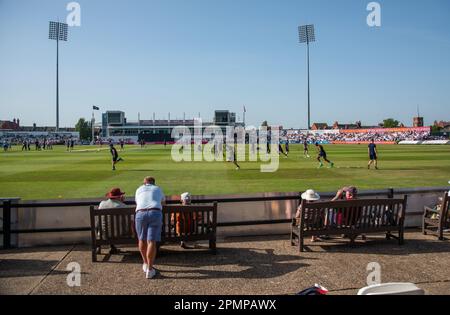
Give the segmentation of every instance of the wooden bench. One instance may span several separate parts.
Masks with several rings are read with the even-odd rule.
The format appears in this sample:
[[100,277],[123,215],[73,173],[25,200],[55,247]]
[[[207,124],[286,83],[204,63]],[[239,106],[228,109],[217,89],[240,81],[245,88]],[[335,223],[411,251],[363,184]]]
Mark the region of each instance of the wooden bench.
[[444,230],[449,229],[450,227],[450,213],[449,215],[450,197],[448,196],[448,192],[445,192],[442,201],[439,205],[441,209],[432,209],[428,207],[424,207],[423,226],[423,234],[425,235],[429,234],[437,236],[439,240],[444,240]]
[[[299,220],[295,218],[292,220],[291,235],[291,245],[297,245],[300,252],[304,252],[304,238],[310,236],[333,235],[345,235],[349,237],[352,244],[358,235],[374,233],[386,232],[386,239],[394,238],[399,240],[399,244],[403,244],[404,236],[404,222],[406,211],[407,196],[402,199],[362,199],[347,201],[338,201],[316,202],[309,203],[304,200],[301,201],[301,211]],[[395,231],[399,232],[397,236],[390,233]]]
[[[163,220],[161,241],[157,246],[170,242],[192,241],[209,240],[209,248],[215,253],[216,249],[217,207],[217,202],[212,205],[191,205],[187,206],[177,205],[167,205],[163,207]],[[91,206],[90,211],[91,234],[92,246],[92,261],[97,262],[97,254],[101,254],[101,247],[115,245],[137,245],[138,241],[134,226],[135,214],[135,207],[104,209],[99,210],[97,207]]]

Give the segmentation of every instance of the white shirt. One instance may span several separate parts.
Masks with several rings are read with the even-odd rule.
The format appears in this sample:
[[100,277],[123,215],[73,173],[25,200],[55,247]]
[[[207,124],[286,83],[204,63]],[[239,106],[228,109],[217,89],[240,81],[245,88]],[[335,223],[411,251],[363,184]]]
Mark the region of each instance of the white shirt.
[[162,203],[165,197],[160,187],[155,185],[147,184],[141,186],[136,190],[135,197],[136,207],[136,211],[141,210],[155,208],[162,209]]
[[98,209],[108,209],[117,208],[126,207],[126,204],[123,203],[119,200],[109,199],[105,201],[101,201],[101,202],[99,205]]

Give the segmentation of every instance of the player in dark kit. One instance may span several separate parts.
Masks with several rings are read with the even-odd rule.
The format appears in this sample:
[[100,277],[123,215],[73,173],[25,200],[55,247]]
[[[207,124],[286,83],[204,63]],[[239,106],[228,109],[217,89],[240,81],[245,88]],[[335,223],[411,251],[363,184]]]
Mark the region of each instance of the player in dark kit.
[[317,141],[316,144],[315,144],[318,150],[318,154],[317,159],[319,162],[320,163],[318,168],[322,168],[323,166],[323,164],[321,160],[322,159],[328,163],[330,164],[330,168],[333,168],[335,164],[327,159],[327,155],[322,145],[320,145]]
[[376,146],[373,139],[372,139],[370,144],[368,146],[369,161],[368,165],[368,169],[370,169],[371,164],[374,163],[375,165],[375,169],[378,169],[377,164],[377,158],[378,154]]
[[306,137],[303,142],[304,150],[304,158],[310,158],[309,154],[308,143],[307,138]]
[[124,140],[122,139],[121,138],[120,143],[121,151],[125,150],[124,149]]
[[122,161],[124,160],[120,157],[119,157],[116,149],[113,144],[114,143],[110,143],[110,152],[112,156],[112,170],[116,170],[115,168],[115,164],[120,161]]
[[277,153],[285,155],[286,158],[288,156],[287,153],[284,152],[282,146],[282,145],[280,140],[278,150],[279,152]]

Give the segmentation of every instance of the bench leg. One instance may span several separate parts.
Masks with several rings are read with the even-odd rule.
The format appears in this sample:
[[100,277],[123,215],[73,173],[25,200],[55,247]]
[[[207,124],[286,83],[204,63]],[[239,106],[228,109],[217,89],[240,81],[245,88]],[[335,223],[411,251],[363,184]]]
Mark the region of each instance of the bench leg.
[[443,229],[440,227],[438,231],[438,240],[443,241],[444,239],[443,233]]
[[399,236],[398,241],[399,245],[403,245],[404,243],[404,230],[402,227],[399,231]]
[[212,251],[213,254],[216,254],[216,241],[214,240],[210,240],[209,243],[209,247]]
[[298,238],[298,246],[299,252],[304,252],[304,239],[303,235],[300,235]]
[[391,238],[391,234],[392,233],[388,232],[386,234],[386,240],[390,240]]
[[93,247],[92,250],[92,262],[97,262],[97,248]]
[[427,226],[425,220],[425,218],[423,218],[422,231],[423,235],[427,235],[427,231],[426,230]]
[[300,231],[298,231],[299,234],[295,234],[293,230],[291,230],[291,236],[290,243],[291,241],[291,246],[295,246],[299,243],[296,242],[299,242],[300,237],[299,237]]

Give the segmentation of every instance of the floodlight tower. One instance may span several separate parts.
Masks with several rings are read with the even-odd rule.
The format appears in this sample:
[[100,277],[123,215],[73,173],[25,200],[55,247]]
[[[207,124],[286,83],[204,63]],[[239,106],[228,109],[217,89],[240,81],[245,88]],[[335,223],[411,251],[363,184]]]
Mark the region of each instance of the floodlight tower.
[[56,48],[57,52],[56,57],[56,132],[59,131],[59,41],[67,41],[68,30],[68,26],[66,23],[54,22],[50,21],[49,24],[49,40],[56,40]]
[[308,89],[308,130],[312,129],[311,128],[310,113],[310,71],[309,50],[309,43],[311,42],[315,42],[315,35],[314,26],[315,25],[312,24],[308,25],[298,26],[299,36],[299,42],[302,43],[306,43],[307,45],[307,69]]

